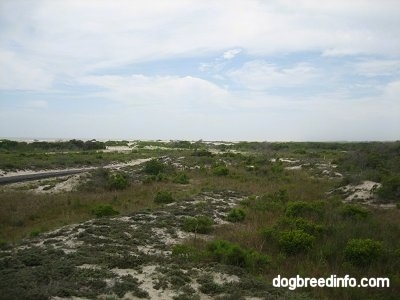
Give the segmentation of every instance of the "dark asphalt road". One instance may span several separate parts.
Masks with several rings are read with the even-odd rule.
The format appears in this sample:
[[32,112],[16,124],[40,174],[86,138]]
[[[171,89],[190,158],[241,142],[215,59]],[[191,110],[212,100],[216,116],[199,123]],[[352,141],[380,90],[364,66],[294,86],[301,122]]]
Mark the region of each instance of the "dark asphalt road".
[[70,170],[66,170],[54,172],[46,172],[33,174],[23,175],[19,175],[4,177],[0,177],[0,185],[4,184],[17,183],[19,182],[35,180],[48,178],[57,177],[75,174],[86,172],[94,169],[90,168],[92,169],[86,168],[88,169]]

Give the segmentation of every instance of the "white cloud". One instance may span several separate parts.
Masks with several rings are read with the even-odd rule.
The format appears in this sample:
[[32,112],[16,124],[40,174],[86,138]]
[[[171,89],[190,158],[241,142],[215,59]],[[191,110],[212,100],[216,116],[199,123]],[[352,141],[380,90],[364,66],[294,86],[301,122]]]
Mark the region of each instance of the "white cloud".
[[[398,33],[400,26],[400,3],[395,0],[378,1],[372,0],[356,1],[340,0],[327,4],[317,0],[311,1],[299,0],[294,7],[291,1],[258,1],[254,0],[192,1],[175,0],[162,3],[158,1],[135,2],[126,0],[116,1],[73,0],[69,1],[9,1],[2,1],[0,10],[1,28],[0,47],[4,49],[9,45],[15,45],[33,55],[55,73],[64,73],[75,75],[90,70],[152,60],[173,58],[179,56],[193,56],[224,51],[224,49],[242,49],[251,55],[265,55],[283,52],[288,53],[299,51],[317,51],[327,54],[334,55],[362,53],[367,54],[388,54],[397,55],[400,48],[400,37]],[[228,51],[225,55],[228,59],[234,53]]]
[[[163,122],[164,138],[180,132],[189,136],[195,132],[199,138],[213,135],[230,137],[240,133],[243,139],[270,137],[289,139],[312,138],[311,131],[320,129],[319,138],[327,135],[322,131],[331,132],[330,139],[349,133],[348,137],[367,136],[367,131],[385,132],[386,136],[398,137],[394,129],[399,113],[399,96],[400,2],[396,0],[340,0],[334,1],[298,0],[294,6],[291,0],[260,1],[254,0],[194,0],[148,1],[74,0],[64,1],[42,0],[33,1],[3,0],[0,4],[0,89],[19,90],[20,107],[45,108],[45,101],[27,103],[28,99],[57,99],[60,107],[70,105],[71,93],[78,99],[89,99],[94,102],[95,96],[108,100],[100,102],[118,110],[97,117],[98,112],[87,111],[79,117],[80,123],[74,127],[72,137],[83,127],[89,133],[91,127],[85,116],[94,114],[96,128],[111,135],[115,125],[122,132],[126,123],[131,131],[140,128],[146,138],[156,137],[160,126],[149,119],[153,114]],[[180,58],[196,63],[205,61],[198,69],[209,72],[202,75],[228,87],[223,87],[198,77],[192,66],[184,66]],[[4,94],[0,119],[5,125],[6,111],[12,111],[14,99],[5,99],[9,95]],[[6,118],[13,124],[20,123],[21,133],[30,125],[19,112]],[[286,87],[304,88],[309,97],[293,97]],[[60,114],[62,127],[71,128],[71,114]],[[49,130],[45,110],[41,114],[44,118],[32,116],[26,120],[40,120],[43,128]],[[242,51],[246,54],[239,57],[252,59],[240,67],[234,65],[242,61],[234,58]],[[20,90],[46,91],[46,95],[38,93],[32,98]],[[355,73],[371,77],[385,75],[391,78],[355,78]],[[156,76],[164,62],[167,67],[161,72],[170,76]],[[244,87],[240,93],[228,78]],[[326,56],[339,56],[352,55],[347,58],[320,57],[320,53]],[[368,89],[378,96],[367,98]],[[144,73],[147,67],[146,75],[125,75],[132,73]],[[279,61],[285,61],[284,66],[273,60],[277,56]],[[83,105],[73,108],[78,111],[86,109]],[[179,75],[173,67],[178,60]],[[291,63],[306,60],[313,63]],[[210,57],[218,57],[210,62],[205,60]],[[170,121],[172,113],[176,120]],[[269,95],[274,87],[274,96]],[[332,65],[337,61],[344,64]]]
[[228,60],[232,59],[238,54],[243,51],[240,49],[230,49],[232,50],[225,51],[223,54],[223,58]]
[[[388,83],[384,89],[383,96],[386,98],[384,99],[389,99],[396,102],[400,108],[400,80],[396,80],[398,81],[395,81]],[[400,118],[400,111],[398,111],[399,115],[399,120]]]
[[374,59],[376,60],[369,60],[360,62],[356,64],[356,71],[361,75],[363,75],[369,77],[380,76],[384,75],[388,76],[396,74],[400,74],[400,60],[380,60]]
[[289,87],[303,85],[308,83],[313,79],[317,77],[318,73],[316,69],[306,63],[301,63],[289,68],[280,68],[273,64],[260,60],[255,60],[246,63],[239,69],[228,72],[229,77],[243,86],[250,89],[259,90],[264,90],[273,87]]
[[210,82],[199,78],[188,76],[183,77],[171,76],[155,76],[153,77],[135,74],[130,76],[88,76],[79,80],[83,84],[94,85],[107,91],[99,94],[111,100],[134,106],[159,106],[164,108],[181,106],[183,108],[187,106],[196,107],[207,107],[210,105],[214,105],[222,107],[227,105],[228,92]]
[[31,100],[33,101],[28,101],[25,103],[25,107],[29,109],[43,109],[48,107],[48,102],[43,100]]
[[0,64],[1,68],[0,75],[0,89],[13,90],[44,90],[50,87],[53,80],[52,76],[41,67],[37,62],[30,59],[25,59],[18,56],[13,52],[0,49]]

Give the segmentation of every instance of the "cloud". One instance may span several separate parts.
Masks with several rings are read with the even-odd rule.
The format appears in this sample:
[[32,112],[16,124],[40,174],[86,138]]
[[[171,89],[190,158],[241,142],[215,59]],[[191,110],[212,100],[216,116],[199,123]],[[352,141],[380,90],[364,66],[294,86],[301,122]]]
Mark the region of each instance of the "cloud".
[[261,60],[253,60],[255,61],[246,62],[240,69],[228,71],[228,76],[232,79],[246,88],[256,90],[264,90],[273,87],[290,87],[304,85],[310,82],[310,81],[318,76],[317,70],[307,63],[300,63],[292,67],[286,68],[280,68],[274,64]]
[[228,60],[232,59],[238,54],[243,51],[240,49],[230,49],[232,50],[225,51],[223,54],[223,58]]
[[[400,94],[400,80],[396,80],[398,81],[393,81],[387,84],[384,89],[383,91],[383,95],[385,99],[388,99],[396,102],[400,108],[400,98],[399,100]],[[400,111],[397,112],[400,114]]]
[[28,101],[25,103],[25,107],[29,109],[43,109],[48,107],[48,102],[43,100],[34,100],[32,101]]
[[360,62],[355,65],[357,73],[361,75],[369,77],[382,76],[389,76],[397,74],[400,74],[400,60],[376,59],[371,59],[373,60],[368,60]]
[[181,77],[175,76],[146,76],[139,74],[128,76],[88,76],[80,79],[81,84],[92,85],[104,90],[104,91],[96,94],[108,99],[132,106],[159,106],[163,108],[169,107],[174,108],[179,107],[184,108],[188,106],[195,107],[223,106],[227,105],[227,91],[208,81],[199,78],[188,76]]
[[[331,55],[337,55],[361,53],[366,54],[397,55],[400,44],[400,38],[396,33],[400,27],[400,6],[396,0],[376,1],[351,1],[339,0],[329,4],[322,4],[318,1],[298,0],[294,9],[290,1],[277,1],[265,2],[253,0],[245,1],[186,1],[178,0],[161,3],[152,0],[140,3],[125,0],[117,1],[51,1],[47,0],[29,1],[9,1],[2,1],[0,11],[1,29],[0,48],[10,50],[10,45],[17,49],[22,49],[30,59],[43,62],[53,73],[75,75],[89,71],[155,60],[198,56],[207,53],[216,53],[229,49],[242,49],[251,55],[269,55],[283,52],[292,53],[299,51],[315,51]],[[224,55],[229,59],[233,54],[232,50]]]
[[[123,132],[125,123],[132,132],[139,128],[147,138],[156,137],[160,126],[149,115],[163,121],[164,137],[184,135],[232,137],[237,133],[244,139],[271,137],[278,139],[320,138],[325,136],[323,130],[331,134],[329,138],[340,137],[341,133],[354,132],[347,137],[366,136],[372,130],[377,138],[380,131],[391,137],[399,137],[393,128],[398,118],[400,26],[400,6],[398,0],[339,0],[335,1],[297,0],[295,7],[290,0],[261,1],[257,0],[205,0],[137,1],[85,0],[55,1],[49,0],[23,1],[2,0],[0,6],[0,89],[5,91],[0,97],[0,120],[6,125],[5,118],[19,127],[22,132],[37,120],[48,129],[49,111],[63,111],[56,118],[64,119],[62,126],[69,128],[74,111],[84,111],[73,129],[74,134],[84,127],[89,136],[91,128],[112,135],[114,127]],[[28,108],[22,113],[16,109],[36,106],[37,117],[24,118],[31,113]],[[86,117],[93,114],[96,126],[91,127]],[[47,110],[38,111],[54,100],[58,105],[49,105]],[[7,129],[14,126],[0,126]]]
[[53,79],[52,75],[47,72],[41,67],[39,63],[28,58],[19,57],[16,53],[9,51],[0,49],[0,64],[1,68],[0,77],[0,89],[5,90],[31,90],[35,91],[46,90],[52,85]]

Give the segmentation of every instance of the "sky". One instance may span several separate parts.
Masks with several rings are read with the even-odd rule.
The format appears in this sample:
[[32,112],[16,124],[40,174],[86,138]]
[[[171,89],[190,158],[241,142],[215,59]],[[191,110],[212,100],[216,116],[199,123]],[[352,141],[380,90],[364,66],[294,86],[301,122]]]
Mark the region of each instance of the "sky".
[[252,141],[381,141],[400,140],[400,0],[338,0],[332,1],[310,0],[273,0],[267,1],[245,0],[145,0],[34,0],[0,0],[0,138],[121,139],[243,140]]

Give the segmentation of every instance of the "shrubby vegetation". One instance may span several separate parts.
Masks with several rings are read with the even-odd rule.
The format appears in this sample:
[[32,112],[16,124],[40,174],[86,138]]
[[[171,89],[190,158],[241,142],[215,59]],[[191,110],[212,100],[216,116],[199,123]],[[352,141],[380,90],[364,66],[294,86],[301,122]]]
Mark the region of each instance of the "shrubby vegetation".
[[165,166],[163,163],[156,159],[153,159],[145,163],[144,167],[144,171],[146,174],[153,175],[157,175],[165,170]]
[[217,166],[213,168],[213,173],[218,176],[227,176],[229,173],[229,169],[225,166]]
[[175,200],[173,197],[171,192],[167,191],[158,191],[154,199],[154,202],[158,204],[166,204],[174,202]]
[[187,184],[189,183],[189,179],[186,173],[182,172],[179,173],[174,177],[173,182],[176,183],[183,184]]
[[315,239],[313,235],[306,233],[304,230],[298,229],[294,230],[286,231],[279,232],[277,237],[278,239],[278,243],[281,249],[287,254],[291,255],[306,252],[311,249],[313,243]]
[[81,151],[106,149],[106,144],[95,140],[84,141],[75,139],[67,141],[48,142],[36,141],[30,143],[24,142],[20,142],[3,139],[4,140],[0,140],[0,151],[16,151],[20,152],[25,151],[29,152],[34,151]]
[[231,222],[240,222],[244,220],[246,215],[245,211],[242,209],[238,208],[234,208],[230,210],[227,216],[227,220]]
[[[8,248],[30,234],[35,235],[65,224],[77,223],[91,218],[111,216],[119,212],[125,214],[144,209],[160,209],[158,205],[180,200],[196,200],[199,192],[217,192],[236,191],[247,197],[235,209],[227,208],[224,212],[231,223],[214,226],[208,206],[200,201],[190,213],[191,217],[179,219],[178,227],[189,232],[212,234],[216,240],[206,241],[197,237],[171,249],[175,260],[188,266],[209,264],[228,267],[258,276],[268,283],[277,273],[288,278],[300,273],[304,276],[321,277],[337,274],[350,274],[354,277],[390,277],[392,287],[387,289],[323,289],[301,290],[312,298],[343,299],[379,298],[396,299],[400,290],[398,271],[400,267],[400,209],[381,209],[376,207],[342,202],[344,196],[328,192],[346,184],[357,184],[364,180],[374,180],[384,185],[375,192],[381,202],[395,202],[399,206],[400,142],[386,143],[263,143],[250,142],[230,143],[215,146],[200,142],[152,142],[138,143],[142,148],[136,153],[99,153],[87,150],[65,154],[60,150],[43,150],[45,146],[37,144],[35,149],[23,150],[25,146],[6,142],[0,149],[0,168],[8,170],[32,165],[38,168],[53,166],[101,165],[113,161],[127,161],[135,158],[150,157],[154,159],[142,165],[114,173],[106,169],[94,171],[87,181],[78,191],[64,194],[30,194],[23,191],[1,191],[2,205],[0,212],[0,247]],[[327,164],[345,178],[322,176],[322,168]],[[286,163],[281,158],[296,160],[304,167],[298,170],[285,169],[294,164]],[[125,279],[124,284],[117,287],[121,294],[136,284]],[[132,261],[121,261],[118,266],[135,265],[136,261],[132,257]],[[218,285],[209,283],[203,286],[218,291]],[[35,264],[36,255],[27,258],[28,264]],[[179,162],[184,168],[175,167],[173,162]],[[106,145],[120,145],[108,141]],[[127,181],[132,188],[124,188]],[[147,151],[146,146],[157,146]],[[226,153],[214,152],[216,148]],[[168,220],[163,226],[168,230]]]
[[347,204],[345,204],[341,209],[341,213],[344,217],[349,218],[359,218],[364,219],[368,217],[369,211],[365,208],[361,207],[357,205]]
[[378,259],[383,256],[383,247],[381,242],[370,239],[352,239],[348,241],[348,242],[344,250],[346,260],[357,266],[367,266],[374,262],[378,262]]
[[200,216],[193,217],[189,217],[185,218],[182,228],[186,231],[196,233],[204,234],[208,233],[212,231],[212,226],[214,222],[209,217],[202,215],[198,215]]
[[213,259],[220,263],[232,265],[246,268],[251,270],[260,269],[264,268],[270,262],[270,258],[266,255],[260,253],[254,250],[242,248],[240,245],[224,240],[216,240],[211,242],[207,245],[207,249]]
[[104,217],[117,215],[120,213],[114,209],[111,205],[105,204],[106,205],[99,204],[101,205],[98,205],[92,209],[92,212],[97,218]]
[[112,172],[114,173],[110,173],[108,177],[108,185],[109,189],[114,190],[121,190],[126,188],[129,184],[128,177],[125,173],[121,172]]

